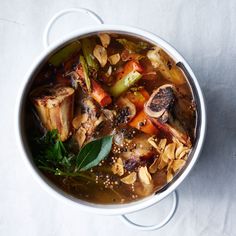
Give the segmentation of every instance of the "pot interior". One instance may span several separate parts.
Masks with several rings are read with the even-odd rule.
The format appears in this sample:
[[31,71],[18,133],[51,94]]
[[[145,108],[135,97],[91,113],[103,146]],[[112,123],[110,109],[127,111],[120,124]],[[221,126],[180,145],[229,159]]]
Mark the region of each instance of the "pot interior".
[[[135,30],[131,31],[119,30],[97,30],[97,29],[90,32],[86,32],[82,34],[77,34],[52,47],[46,52],[44,52],[38,61],[29,72],[27,81],[24,87],[21,100],[19,113],[20,137],[25,154],[33,172],[37,178],[49,191],[54,193],[58,197],[62,197],[63,199],[67,199],[71,202],[79,203],[79,205],[89,210],[97,209],[97,212],[113,214],[117,214],[134,211],[143,208],[160,200],[166,196],[177,187],[180,182],[184,179],[194,164],[199,154],[202,144],[202,139],[200,144],[199,142],[200,136],[204,136],[204,129],[202,129],[202,112],[204,110],[201,92],[193,73],[188,65],[175,49],[158,37],[143,31]],[[72,42],[78,39],[87,37],[98,33],[121,34],[126,36],[138,38],[154,45],[157,45],[165,50],[175,61],[177,66],[181,69],[185,76],[192,93],[196,106],[195,138],[192,149],[189,155],[185,165],[174,177],[169,183],[165,185],[153,194],[140,200],[124,204],[98,204],[92,203],[76,198],[62,190],[50,180],[40,171],[33,161],[32,154],[27,136],[26,128],[27,124],[26,119],[26,111],[29,101],[29,93],[35,81],[35,79],[47,61],[53,54]]]

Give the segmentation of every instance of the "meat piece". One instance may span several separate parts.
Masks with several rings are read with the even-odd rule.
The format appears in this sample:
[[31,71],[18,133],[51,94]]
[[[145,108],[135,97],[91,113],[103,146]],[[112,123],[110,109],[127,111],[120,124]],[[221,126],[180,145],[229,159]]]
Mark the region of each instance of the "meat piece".
[[43,86],[33,90],[30,96],[37,111],[39,117],[46,129],[49,130],[57,129],[61,140],[64,141],[71,135],[71,123],[73,115],[74,99],[74,89],[70,87],[58,86]]
[[127,123],[133,119],[136,114],[136,109],[135,105],[126,98],[122,97],[117,101],[118,109],[117,116],[115,120],[115,124],[118,125],[123,123]]
[[181,142],[187,146],[191,146],[190,138],[180,122],[176,117],[175,111],[178,104],[177,101],[177,92],[174,86],[170,84],[167,84],[160,87],[156,90],[153,93],[146,104],[144,110],[146,114],[150,117],[153,124],[160,130],[165,133],[175,137]]
[[153,118],[157,118],[160,122],[164,123],[168,121],[169,117],[169,115],[171,112],[174,106],[176,100],[174,92],[175,88],[172,84],[167,84],[160,87],[156,90],[153,93],[146,104],[144,109],[146,114],[151,117]]
[[78,113],[74,118],[72,122],[72,124],[75,130],[76,130],[75,137],[80,147],[80,148],[86,143],[90,140],[109,134],[112,128],[113,127],[111,127],[114,115],[115,112],[111,110],[105,109],[99,109],[95,102],[92,98],[84,98],[81,102],[81,108],[82,106],[81,112]]
[[[175,137],[177,139],[182,143],[189,147],[191,147],[191,143],[190,138],[186,132],[183,129],[180,123],[178,123],[178,126],[174,126],[174,123],[172,124],[162,123],[156,119],[154,118],[152,118],[153,125],[154,123],[158,129],[165,133]],[[175,123],[176,124],[177,124],[177,120]]]

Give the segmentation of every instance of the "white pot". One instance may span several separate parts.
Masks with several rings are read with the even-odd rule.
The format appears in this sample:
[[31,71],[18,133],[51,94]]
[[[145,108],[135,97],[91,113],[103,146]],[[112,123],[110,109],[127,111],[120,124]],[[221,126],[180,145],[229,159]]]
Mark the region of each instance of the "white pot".
[[[141,29],[135,27],[120,25],[111,25],[103,24],[102,20],[94,13],[89,10],[80,8],[73,8],[62,11],[55,15],[49,23],[44,36],[44,43],[46,47],[29,69],[24,79],[20,89],[16,107],[16,134],[18,146],[25,161],[31,172],[37,181],[49,192],[56,197],[75,206],[82,210],[88,211],[92,213],[108,215],[122,215],[141,210],[159,202],[174,191],[187,176],[195,164],[200,154],[204,141],[206,126],[206,115],[205,104],[202,92],[198,82],[192,70],[186,61],[174,47],[156,35]],[[197,106],[197,124],[196,141],[192,151],[189,156],[186,166],[182,170],[173,180],[158,193],[135,202],[126,204],[109,205],[95,204],[91,203],[75,198],[64,192],[57,187],[46,178],[38,169],[35,165],[32,159],[26,139],[23,122],[24,114],[23,110],[27,92],[31,85],[33,77],[40,67],[54,51],[63,45],[76,38],[104,31],[132,35],[156,44],[160,46],[172,56],[176,62],[180,64],[184,70],[192,89]],[[48,38],[48,34],[52,26],[56,19],[65,14],[74,11],[79,12],[83,11],[97,20],[102,24],[77,30],[59,41],[47,47]],[[159,228],[168,222],[174,213],[176,206],[176,194],[174,194],[174,200],[172,209],[169,215],[160,224],[151,226],[143,226],[137,225],[128,220],[125,215],[124,218],[134,227],[147,230],[151,230]]]

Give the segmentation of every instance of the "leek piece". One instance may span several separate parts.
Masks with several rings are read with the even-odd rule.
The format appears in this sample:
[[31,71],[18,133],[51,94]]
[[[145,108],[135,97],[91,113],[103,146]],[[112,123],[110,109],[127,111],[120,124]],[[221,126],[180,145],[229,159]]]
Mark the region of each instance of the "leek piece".
[[86,38],[82,39],[81,38],[81,42],[83,54],[87,63],[88,67],[89,67],[96,70],[96,72],[99,68],[99,67],[98,63],[93,55],[93,51],[96,44],[94,40]]
[[109,90],[112,96],[117,97],[121,94],[126,91],[139,80],[142,76],[143,75],[136,71],[132,71],[125,76],[119,80],[112,86],[110,88],[110,90]]
[[49,63],[55,66],[58,66],[66,60],[73,54],[77,52],[81,49],[81,45],[79,41],[75,41],[66,46],[61,49],[49,58]]
[[91,83],[90,79],[88,75],[88,69],[87,64],[83,56],[80,56],[80,62],[83,69],[85,82],[86,84],[86,86],[88,90],[88,92],[91,92]]

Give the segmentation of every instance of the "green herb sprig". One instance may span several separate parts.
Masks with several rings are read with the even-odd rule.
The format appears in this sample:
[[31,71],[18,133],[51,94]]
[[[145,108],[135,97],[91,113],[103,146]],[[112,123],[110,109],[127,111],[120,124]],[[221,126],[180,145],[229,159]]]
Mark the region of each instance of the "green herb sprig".
[[94,140],[86,144],[77,154],[69,152],[65,144],[61,141],[57,130],[53,130],[47,132],[44,136],[36,140],[38,148],[41,152],[35,156],[35,160],[38,167],[52,173],[56,175],[71,176],[83,176],[82,172],[87,170],[98,165],[103,159],[107,157],[111,149],[112,145],[112,136],[106,136],[102,138]]

